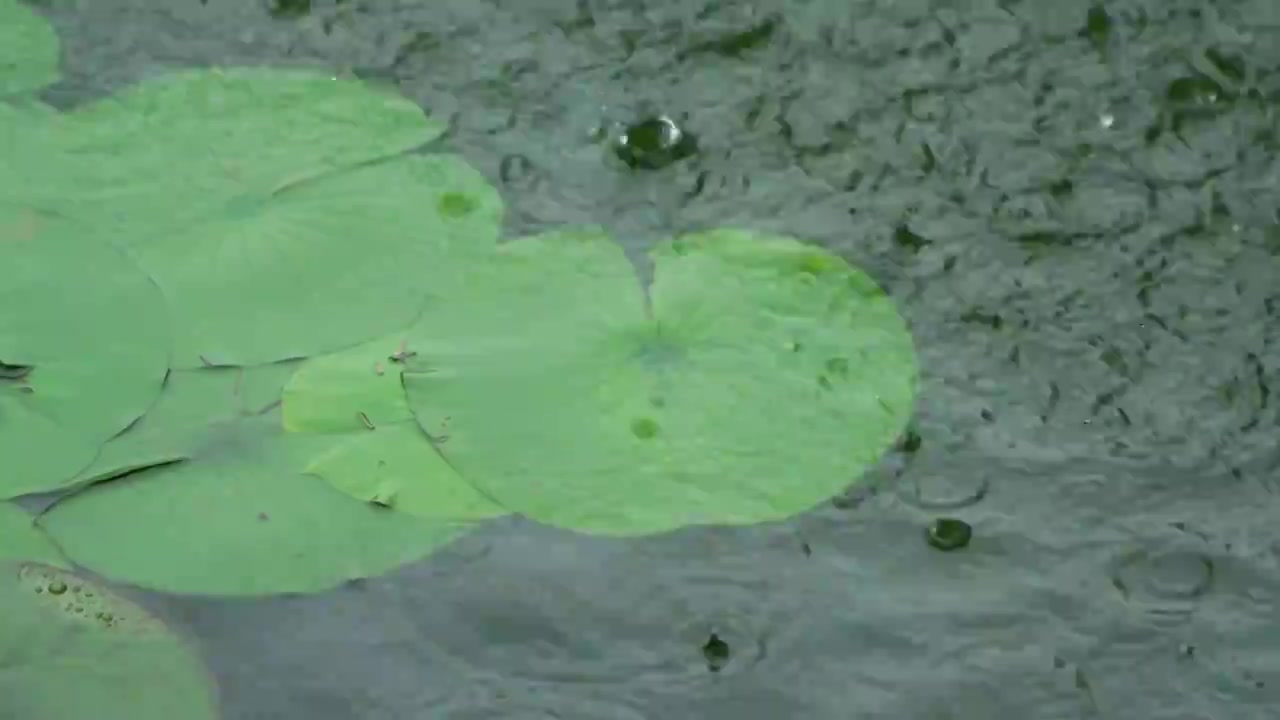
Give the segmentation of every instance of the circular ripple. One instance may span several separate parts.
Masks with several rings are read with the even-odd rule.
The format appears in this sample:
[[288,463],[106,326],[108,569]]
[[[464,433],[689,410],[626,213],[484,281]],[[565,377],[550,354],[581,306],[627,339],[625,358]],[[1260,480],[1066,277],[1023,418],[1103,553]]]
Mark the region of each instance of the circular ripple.
[[1214,564],[1209,557],[1201,553],[1183,550],[1153,553],[1138,551],[1122,557],[1116,563],[1111,576],[1113,584],[1125,602],[1141,611],[1157,624],[1179,624],[1189,619],[1200,599],[1212,589],[1214,578]]
[[956,510],[971,506],[982,500],[989,493],[990,483],[986,478],[969,475],[945,475],[932,474],[924,476],[906,479],[897,486],[897,494],[903,502],[920,509],[933,511],[942,510]]
[[[717,562],[689,557],[652,558],[614,546],[586,545],[576,538],[562,541],[539,539],[537,553],[516,545],[496,546],[491,554],[433,585],[415,620],[424,636],[469,667],[474,676],[589,685],[624,686],[632,690],[696,686],[748,671],[767,656],[771,635],[798,617],[780,579],[762,579],[760,568],[746,559]],[[725,647],[717,646],[713,663],[705,650],[712,635]]]

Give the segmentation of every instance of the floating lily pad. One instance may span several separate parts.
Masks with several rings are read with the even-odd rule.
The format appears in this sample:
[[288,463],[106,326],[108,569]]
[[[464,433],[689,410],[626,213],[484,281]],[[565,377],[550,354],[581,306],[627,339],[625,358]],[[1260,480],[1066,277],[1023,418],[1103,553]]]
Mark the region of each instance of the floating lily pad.
[[69,569],[60,552],[49,537],[34,524],[34,518],[21,508],[11,503],[0,502],[0,564],[16,561],[32,561],[51,566]]
[[863,473],[902,430],[911,411],[916,370],[910,333],[891,301],[870,278],[830,254],[793,240],[729,230],[679,238],[654,251],[655,275],[648,306],[632,266],[603,233],[560,233],[505,244],[469,277],[469,292],[422,316],[409,341],[419,354],[407,361],[404,382],[411,410],[453,468],[509,509],[561,527],[603,534],[640,534],[705,523],[742,524],[787,518],[839,492]]
[[0,458],[4,458],[4,471],[0,478],[0,498],[55,489],[72,481],[79,471],[92,461],[102,443],[134,422],[155,401],[167,371],[170,344],[168,318],[163,296],[147,276],[113,246],[91,240],[91,232],[75,222],[25,206],[0,203],[0,370]]
[[103,445],[97,457],[77,478],[76,484],[95,482],[139,469],[191,458],[210,428],[240,417],[261,414],[280,404],[282,387],[299,365],[296,361],[246,367],[207,368],[172,371],[167,378],[159,398],[139,421]]
[[60,134],[61,153],[76,160],[78,173],[66,179],[66,190],[77,198],[70,211],[101,229],[104,236],[128,249],[165,292],[175,317],[175,366],[248,365],[308,356],[353,345],[403,327],[416,316],[425,299],[456,282],[467,258],[495,244],[503,212],[500,197],[484,178],[457,157],[402,153],[437,136],[443,129],[408,100],[350,81],[285,70],[242,69],[180,73],[154,78],[73,114]]
[[214,720],[219,716],[213,681],[191,649],[159,621],[134,604],[89,581],[57,568],[31,563],[0,565],[0,667],[0,696],[6,716],[26,720],[67,720],[73,718],[101,718],[105,720]]
[[57,36],[45,20],[16,0],[0,0],[0,96],[29,92],[58,81],[59,47]]
[[187,461],[141,471],[118,480],[99,483],[52,506],[39,522],[73,561],[112,579],[170,592],[236,595],[321,591],[350,579],[377,575],[422,557],[471,528],[469,517],[428,521],[355,500],[319,479],[302,474],[307,463],[336,444],[332,435],[283,432],[278,411],[239,419],[210,429]]

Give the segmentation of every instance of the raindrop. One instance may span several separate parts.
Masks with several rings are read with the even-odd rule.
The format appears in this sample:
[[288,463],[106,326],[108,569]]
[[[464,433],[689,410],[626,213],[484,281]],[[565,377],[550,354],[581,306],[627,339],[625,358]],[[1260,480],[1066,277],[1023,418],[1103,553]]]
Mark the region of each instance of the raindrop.
[[716,634],[712,632],[702,649],[703,654],[706,659],[708,665],[708,669],[712,672],[719,672],[728,663],[730,656],[730,650],[729,645]]
[[897,451],[910,455],[916,453],[922,447],[922,438],[915,430],[908,428],[898,442]]
[[311,12],[311,0],[273,0],[270,7],[269,11],[272,16],[278,18],[294,18],[304,16]]
[[917,252],[931,244],[931,241],[914,232],[904,223],[895,228],[893,237],[894,241],[898,246],[903,247],[913,252]]
[[526,156],[519,154],[509,154],[502,158],[499,168],[499,178],[504,185],[512,185],[523,181],[531,176],[533,172],[533,166],[531,162]]
[[929,545],[941,551],[951,551],[964,548],[969,544],[972,536],[972,529],[969,524],[961,520],[953,518],[939,518],[929,525],[926,531],[926,538]]
[[697,152],[697,142],[693,135],[681,129],[667,116],[662,116],[646,119],[631,125],[614,141],[614,151],[618,158],[633,169],[655,170],[664,168]]
[[1099,4],[1090,8],[1087,15],[1085,27],[1081,31],[1081,36],[1088,38],[1098,51],[1104,50],[1111,31],[1111,20],[1105,9]]

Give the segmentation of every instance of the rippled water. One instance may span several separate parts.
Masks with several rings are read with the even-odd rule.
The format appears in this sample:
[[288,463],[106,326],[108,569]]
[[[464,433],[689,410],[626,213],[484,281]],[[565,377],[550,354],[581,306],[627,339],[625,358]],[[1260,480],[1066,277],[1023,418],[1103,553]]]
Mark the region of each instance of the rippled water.
[[[914,433],[858,490],[781,526],[687,530],[640,541],[595,540],[509,519],[420,565],[323,596],[240,601],[150,599],[198,636],[221,682],[228,718],[599,718],[1274,719],[1280,706],[1280,423],[1273,388],[1280,387],[1280,180],[1280,4],[1272,0],[1081,2],[1074,0],[738,0],[284,1],[49,0],[38,4],[55,22],[64,44],[66,78],[49,99],[71,105],[164,67],[244,62],[319,65],[391,82],[452,125],[445,141],[505,190],[511,236],[569,224],[602,224],[636,252],[675,232],[715,225],[743,225],[798,235],[835,250],[876,275],[912,322],[924,373]],[[661,113],[697,137],[697,153],[660,171],[629,171],[602,144],[624,124]],[[924,527],[941,515],[967,520],[975,534],[967,550],[942,554],[924,542]]]

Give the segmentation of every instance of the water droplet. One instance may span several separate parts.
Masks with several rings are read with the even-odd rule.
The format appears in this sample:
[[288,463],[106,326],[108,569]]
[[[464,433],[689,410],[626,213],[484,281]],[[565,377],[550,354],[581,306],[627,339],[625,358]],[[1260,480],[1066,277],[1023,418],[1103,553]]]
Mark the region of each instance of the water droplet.
[[311,10],[311,0],[272,0],[269,9],[271,16],[277,18],[295,18],[307,15]]
[[703,654],[707,662],[709,671],[718,672],[728,663],[731,652],[728,644],[715,633],[712,632],[702,649]]
[[1223,90],[1216,82],[1204,75],[1196,74],[1175,79],[1167,86],[1166,99],[1173,104],[1181,106],[1201,107],[1214,105],[1223,94]]
[[655,170],[664,168],[697,152],[696,139],[677,125],[666,115],[646,119],[628,126],[614,143],[614,151],[617,157],[633,169]]
[[67,591],[68,587],[65,582],[58,580],[51,581],[48,586],[48,591],[54,595],[62,595]]
[[657,435],[659,430],[659,426],[657,422],[649,418],[637,418],[631,422],[631,431],[634,436],[640,439],[645,440],[651,439]]
[[515,185],[531,178],[534,173],[532,162],[525,156],[521,154],[508,154],[501,159],[499,167],[499,178],[504,185]]
[[1113,115],[1109,113],[1101,113],[1099,116],[1099,125],[1104,128],[1110,128],[1113,126],[1115,119]]
[[922,446],[922,438],[914,429],[908,428],[900,438],[897,444],[897,450],[902,453],[910,455],[919,451]]
[[1111,19],[1103,7],[1099,4],[1090,8],[1087,14],[1085,27],[1081,30],[1080,35],[1089,39],[1098,51],[1104,50],[1111,30]]
[[460,193],[450,192],[442,195],[438,202],[438,209],[441,215],[451,218],[459,217],[470,214],[476,209],[476,202],[468,196]]
[[970,525],[962,520],[951,518],[939,518],[930,525],[926,532],[926,538],[929,545],[939,550],[946,551],[961,549],[968,545],[972,536],[972,529]]

